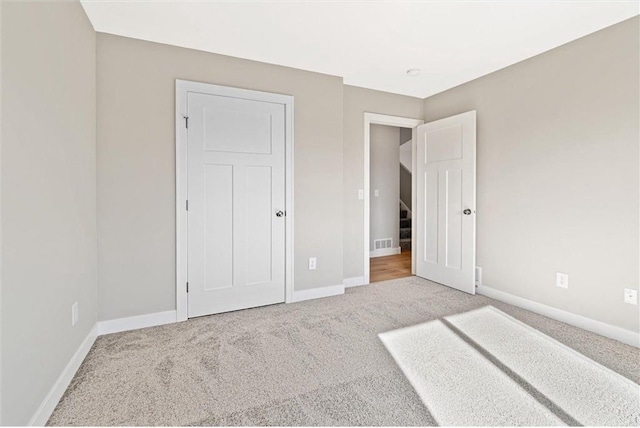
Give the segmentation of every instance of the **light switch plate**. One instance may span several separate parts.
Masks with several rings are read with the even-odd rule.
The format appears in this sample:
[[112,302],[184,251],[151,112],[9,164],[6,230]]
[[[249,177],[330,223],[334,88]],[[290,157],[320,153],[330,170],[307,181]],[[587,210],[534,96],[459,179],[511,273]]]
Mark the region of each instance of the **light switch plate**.
[[374,190],[374,195],[375,197],[379,197],[379,190],[377,189]]
[[359,189],[358,192],[358,198],[359,200],[363,200],[364,198],[364,191],[363,189]]
[[569,287],[569,275],[565,273],[557,272],[556,279],[556,286],[562,288],[568,289]]
[[638,299],[637,290],[631,289],[625,289],[624,292],[624,302],[628,304],[637,305],[638,303]]

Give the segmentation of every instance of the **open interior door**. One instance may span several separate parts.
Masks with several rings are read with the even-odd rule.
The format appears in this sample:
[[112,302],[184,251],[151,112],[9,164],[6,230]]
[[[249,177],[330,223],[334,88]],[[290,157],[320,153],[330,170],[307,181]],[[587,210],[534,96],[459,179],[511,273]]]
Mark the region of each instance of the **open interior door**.
[[416,167],[417,193],[417,240],[416,275],[424,278],[475,295],[475,225],[476,167],[476,111],[471,111],[422,125],[417,128],[417,163]]

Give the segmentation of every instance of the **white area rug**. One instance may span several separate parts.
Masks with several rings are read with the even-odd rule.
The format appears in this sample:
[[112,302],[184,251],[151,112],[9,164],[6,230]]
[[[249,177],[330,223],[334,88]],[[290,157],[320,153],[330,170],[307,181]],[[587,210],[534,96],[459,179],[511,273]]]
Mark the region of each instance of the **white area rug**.
[[568,418],[572,424],[618,426],[640,426],[640,386],[525,324],[492,307],[488,306],[473,311],[445,318],[446,322],[434,321],[381,334],[380,338],[436,420],[441,425],[482,425],[486,426],[523,425],[563,425]]

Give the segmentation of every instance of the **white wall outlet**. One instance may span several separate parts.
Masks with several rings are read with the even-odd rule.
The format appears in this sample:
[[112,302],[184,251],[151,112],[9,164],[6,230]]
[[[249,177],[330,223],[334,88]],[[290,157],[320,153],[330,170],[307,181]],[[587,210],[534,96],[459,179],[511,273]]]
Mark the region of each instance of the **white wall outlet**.
[[374,190],[374,195],[375,197],[379,197],[379,190],[377,189]]
[[72,326],[74,326],[77,324],[78,320],[78,302],[74,302],[72,305]]
[[359,200],[363,200],[364,198],[364,191],[363,189],[359,189],[358,192],[358,198]]
[[475,285],[477,286],[481,286],[482,284],[482,268],[480,267],[475,267]]
[[565,273],[563,273],[557,272],[556,277],[556,286],[562,288],[568,289],[569,287],[569,275]]
[[308,266],[309,270],[315,270],[316,268],[316,258],[314,257],[310,257],[309,260]]
[[638,303],[638,291],[633,289],[625,289],[624,292],[624,302],[628,304],[637,305]]

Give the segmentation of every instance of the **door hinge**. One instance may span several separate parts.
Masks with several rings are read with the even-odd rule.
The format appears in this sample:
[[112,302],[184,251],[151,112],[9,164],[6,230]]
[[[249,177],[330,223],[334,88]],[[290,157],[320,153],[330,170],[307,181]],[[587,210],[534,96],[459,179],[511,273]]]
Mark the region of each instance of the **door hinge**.
[[189,207],[189,203],[187,199],[186,201],[186,211],[188,211]]
[[189,293],[189,284],[190,283],[186,282],[186,292]]
[[183,116],[185,120],[185,126],[188,130],[188,123],[189,117],[187,116]]

